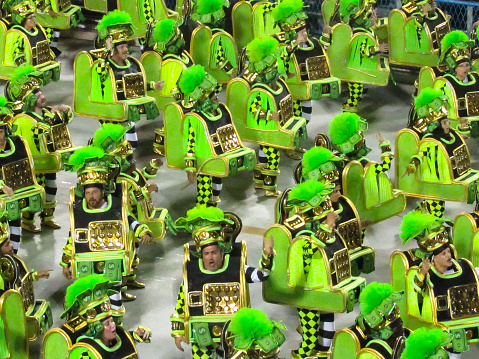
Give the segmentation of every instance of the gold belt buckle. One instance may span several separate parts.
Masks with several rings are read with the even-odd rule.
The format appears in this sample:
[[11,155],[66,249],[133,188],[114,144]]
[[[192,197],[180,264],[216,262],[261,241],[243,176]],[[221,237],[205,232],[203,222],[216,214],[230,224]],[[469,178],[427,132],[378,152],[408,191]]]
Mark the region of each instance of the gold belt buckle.
[[192,307],[199,307],[203,306],[203,292],[201,291],[192,291],[188,293],[189,299],[189,306]]
[[449,307],[448,299],[447,295],[438,295],[440,296],[436,296],[436,302],[437,310],[439,311],[443,311],[448,309]]

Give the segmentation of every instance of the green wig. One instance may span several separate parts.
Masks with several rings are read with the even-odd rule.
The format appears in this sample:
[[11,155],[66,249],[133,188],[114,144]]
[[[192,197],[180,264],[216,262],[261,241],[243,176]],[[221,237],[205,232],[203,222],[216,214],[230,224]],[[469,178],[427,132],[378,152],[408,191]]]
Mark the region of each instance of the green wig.
[[333,118],[329,125],[329,135],[333,144],[338,145],[342,144],[349,140],[353,135],[359,131],[360,121],[362,120],[360,116],[355,113],[346,112],[341,114],[340,114]]
[[70,157],[69,156],[68,164],[71,165],[73,170],[75,171],[82,167],[87,159],[100,158],[105,157],[105,152],[100,148],[92,146],[84,146],[74,151]]
[[[129,13],[117,9],[112,11],[111,11],[100,20],[97,25],[97,29],[100,34],[104,34],[108,29],[108,27],[117,25],[121,24],[125,24],[132,23],[131,17]],[[104,37],[106,36],[101,36]]]
[[323,197],[330,194],[334,188],[334,184],[326,183],[312,179],[296,185],[289,194],[289,200],[308,201],[312,199],[315,196],[319,194]]
[[432,88],[425,88],[421,90],[421,91],[418,95],[414,100],[415,107],[416,109],[425,105],[427,105],[434,101],[437,97],[442,98],[445,96],[441,90]]
[[334,156],[332,152],[328,149],[324,147],[312,147],[311,149],[304,153],[302,163],[303,166],[302,171],[303,175],[304,175],[316,169],[321,165],[329,161],[334,160]]
[[235,313],[228,328],[228,329],[238,341],[245,342],[250,342],[256,339],[260,339],[271,333],[274,326],[265,313],[258,309],[246,308],[242,308]]
[[223,0],[198,0],[197,5],[196,12],[199,14],[208,14],[213,13],[221,9],[222,9],[223,5],[224,5]]
[[279,22],[289,17],[294,14],[303,10],[304,5],[302,0],[285,0],[280,2],[273,10],[272,15],[276,22]]
[[153,38],[156,43],[167,43],[175,36],[177,24],[175,20],[171,19],[165,19],[158,21],[154,28],[153,34]]
[[365,315],[370,313],[380,305],[385,299],[389,297],[394,290],[393,286],[387,283],[372,282],[364,288],[359,297],[359,306],[361,314]]
[[437,217],[431,214],[425,214],[419,211],[415,210],[410,212],[404,216],[400,228],[400,237],[405,245],[409,240],[410,240],[415,238],[423,233],[423,231],[428,230],[432,228],[438,227],[443,224],[443,219]]
[[97,284],[109,282],[108,279],[101,275],[97,274],[93,274],[82,278],[77,279],[74,283],[68,286],[65,297],[64,308],[67,309],[71,307],[74,303],[77,297],[84,292],[88,290],[93,290]]
[[447,346],[451,341],[451,335],[438,328],[428,330],[427,328],[419,328],[409,335],[405,342],[405,347],[400,359],[428,359],[438,351],[443,346]]
[[202,83],[206,76],[205,68],[201,65],[193,65],[186,70],[182,75],[179,82],[179,86],[181,91],[185,94],[190,94]]
[[252,40],[247,46],[247,53],[249,61],[253,63],[259,62],[271,55],[275,55],[279,44],[277,40],[269,36],[260,36]]
[[463,32],[461,31],[455,30],[457,31],[452,31],[445,35],[441,41],[441,53],[444,54],[450,47],[450,46],[463,42],[468,42],[469,40],[468,36]]
[[113,123],[104,123],[95,133],[93,139],[93,146],[103,148],[102,143],[109,137],[116,142],[122,139],[126,131],[125,127],[119,124]]

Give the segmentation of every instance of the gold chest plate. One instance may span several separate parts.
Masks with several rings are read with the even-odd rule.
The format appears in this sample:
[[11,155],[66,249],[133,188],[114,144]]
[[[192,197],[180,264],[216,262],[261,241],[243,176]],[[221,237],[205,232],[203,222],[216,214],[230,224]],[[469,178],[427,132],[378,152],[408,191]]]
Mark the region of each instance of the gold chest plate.
[[6,185],[12,188],[14,191],[18,189],[33,185],[34,183],[33,176],[30,164],[28,159],[24,159],[7,164],[2,167],[2,178]]
[[450,313],[452,319],[459,319],[465,317],[477,316],[479,313],[479,300],[477,284],[474,283],[452,287],[448,290],[448,294],[450,302]]
[[44,41],[39,41],[33,49],[32,47],[32,55],[38,65],[51,61],[50,49],[49,42],[46,40],[42,40]]
[[448,22],[443,22],[435,27],[435,32],[437,44],[440,44],[445,35],[451,31],[450,27]]
[[339,283],[347,279],[351,276],[350,259],[349,255],[348,250],[344,248],[341,250],[334,253],[333,259],[332,263],[331,274],[336,273],[337,283]]
[[305,62],[307,75],[309,80],[317,80],[330,77],[330,73],[328,63],[325,55],[321,55],[323,56],[318,56],[307,58]]
[[479,115],[479,91],[474,91],[476,92],[470,92],[466,93],[465,98],[467,112],[468,116],[475,116]]
[[281,113],[280,114],[280,122],[282,126],[291,118],[293,117],[293,103],[291,95],[289,94],[284,98],[280,101],[279,105]]
[[241,148],[241,145],[236,132],[232,124],[228,124],[228,125],[218,128],[216,132],[217,138],[220,145],[223,151],[226,152]]
[[211,283],[203,285],[203,297],[204,295],[203,309],[205,315],[222,315],[227,314],[231,315],[240,309],[240,284],[236,282],[231,283]]
[[90,222],[88,228],[89,240],[89,244],[90,250],[95,251],[120,250],[124,249],[124,242],[123,240],[124,232],[121,220],[113,220],[109,221],[94,221]]
[[51,137],[46,141],[51,141],[55,150],[54,151],[67,149],[72,147],[72,143],[71,139],[70,134],[66,125],[64,124],[58,124],[51,127]]
[[461,175],[468,171],[470,168],[470,160],[468,152],[466,146],[463,144],[457,148],[453,151],[453,158],[454,156],[452,163],[454,169],[455,167],[459,175]]
[[125,96],[126,99],[132,99],[146,96],[144,88],[145,86],[144,79],[142,73],[135,73],[131,74],[127,74],[123,76],[123,81]]
[[19,289],[20,294],[21,294],[23,301],[26,312],[29,308],[35,304],[35,299],[34,295],[33,282],[32,274],[31,273],[27,273],[24,277],[21,282],[21,286]]
[[356,219],[352,219],[348,221],[343,223],[338,226],[337,230],[341,236],[345,241],[349,250],[357,248],[362,245],[362,241],[360,228],[359,223]]

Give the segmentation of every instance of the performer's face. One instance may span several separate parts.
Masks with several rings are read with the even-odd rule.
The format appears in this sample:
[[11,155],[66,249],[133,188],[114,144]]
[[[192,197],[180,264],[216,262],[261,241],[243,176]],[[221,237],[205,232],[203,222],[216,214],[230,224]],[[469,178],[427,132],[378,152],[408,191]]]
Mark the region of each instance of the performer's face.
[[455,69],[455,73],[457,78],[461,80],[464,80],[469,73],[470,69],[470,63],[468,62],[462,62],[464,63],[460,63]]
[[13,251],[13,247],[10,240],[8,238],[4,243],[1,248],[1,255],[2,257],[8,254],[8,255],[12,255],[14,253]]
[[127,44],[120,44],[115,47],[115,54],[117,58],[123,61],[125,61],[127,58],[129,53]]
[[0,142],[4,142],[6,138],[6,133],[5,126],[0,126]]
[[25,20],[24,27],[27,31],[29,31],[33,30],[36,26],[36,22],[35,15],[33,14],[29,15],[28,15]]
[[445,134],[449,134],[450,132],[450,126],[449,119],[446,118],[446,119],[441,120],[441,126]]
[[223,263],[223,258],[224,256],[218,245],[212,245],[203,249],[202,252],[203,267],[209,271],[217,271],[222,267]]
[[97,187],[90,187],[85,189],[85,198],[89,209],[100,209],[104,202],[105,202],[103,197],[104,193],[105,192]]
[[108,343],[115,339],[116,337],[116,325],[112,317],[110,317],[102,321],[103,327],[102,335],[101,335],[103,343]]
[[46,99],[42,92],[40,91],[38,91],[34,94],[37,96],[37,100],[35,104],[35,107],[40,108],[45,108],[46,106]]
[[449,268],[452,266],[452,257],[451,250],[449,247],[447,248],[437,255],[436,254],[433,258],[433,262],[434,266],[439,272],[443,273]]

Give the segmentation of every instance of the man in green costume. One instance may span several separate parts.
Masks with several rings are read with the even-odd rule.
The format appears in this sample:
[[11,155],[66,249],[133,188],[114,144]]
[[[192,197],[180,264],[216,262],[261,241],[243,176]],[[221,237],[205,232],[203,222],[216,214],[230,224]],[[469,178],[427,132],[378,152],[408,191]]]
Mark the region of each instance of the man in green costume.
[[[41,73],[32,66],[21,65],[17,70],[12,78],[7,84],[6,91],[8,99],[13,102],[14,108],[18,114],[14,120],[14,134],[22,136],[28,144],[34,160],[37,182],[45,188],[46,196],[41,224],[46,227],[59,230],[60,226],[53,218],[57,202],[56,201],[57,186],[56,184],[57,172],[63,168],[62,152],[72,149],[73,145],[67,126],[73,118],[73,113],[70,107],[66,105],[47,106],[45,97],[41,91]],[[42,230],[34,225],[34,214],[25,210],[22,214],[22,228],[27,231],[37,233]]]
[[273,245],[273,239],[263,239],[263,255],[261,261],[261,270],[246,265],[246,245],[243,241],[236,243],[226,240],[225,221],[229,221],[221,209],[212,207],[198,206],[188,211],[185,221],[185,226],[191,230],[196,250],[189,250],[189,245],[185,245],[184,281],[181,285],[174,313],[171,318],[172,326],[171,334],[178,349],[184,351],[181,342],[191,343],[193,359],[204,359],[213,358],[221,340],[222,328],[225,322],[232,318],[233,314],[242,308],[249,306],[248,283],[260,282],[266,280],[273,265],[274,254]]

